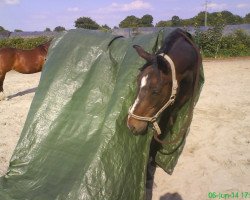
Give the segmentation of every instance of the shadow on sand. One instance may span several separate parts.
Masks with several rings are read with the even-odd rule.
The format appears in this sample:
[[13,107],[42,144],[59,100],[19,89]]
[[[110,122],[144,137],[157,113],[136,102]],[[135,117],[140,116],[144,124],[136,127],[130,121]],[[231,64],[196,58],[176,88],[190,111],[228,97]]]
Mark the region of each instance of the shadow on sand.
[[[153,192],[154,185],[155,185],[154,181],[156,169],[156,163],[154,162],[153,161],[151,157],[150,159],[147,166],[147,172],[146,189],[146,200],[152,200]],[[159,200],[183,200],[183,198],[179,195],[181,194],[175,193],[166,193],[165,195],[161,196]]]
[[161,196],[159,200],[183,200],[181,196],[177,193],[166,193],[165,195]]
[[35,88],[31,88],[17,93],[12,95],[7,96],[7,100],[9,100],[16,97],[25,95],[30,93],[34,93],[36,91],[37,87],[33,87]]

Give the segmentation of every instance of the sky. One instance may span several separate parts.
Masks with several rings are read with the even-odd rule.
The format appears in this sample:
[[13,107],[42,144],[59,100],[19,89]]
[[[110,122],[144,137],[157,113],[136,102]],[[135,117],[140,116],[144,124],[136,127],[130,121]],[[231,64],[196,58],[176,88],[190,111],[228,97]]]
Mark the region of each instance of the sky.
[[[89,17],[96,21],[98,24],[102,25],[106,24],[112,28],[119,25],[119,24],[126,16],[133,15],[137,17],[141,17],[146,14],[152,15],[154,19],[153,24],[155,24],[161,20],[170,20],[175,15],[179,16],[181,19],[185,19],[193,17],[201,11],[205,11],[205,4],[206,0],[0,0],[0,26],[3,26],[6,30],[13,31],[16,29],[20,29],[24,31],[43,31],[47,27],[52,30],[57,26],[62,26],[68,29],[73,29],[75,24],[74,22],[80,17]],[[208,0],[208,12],[213,12],[227,10],[242,17],[243,17],[250,12],[250,0]]]

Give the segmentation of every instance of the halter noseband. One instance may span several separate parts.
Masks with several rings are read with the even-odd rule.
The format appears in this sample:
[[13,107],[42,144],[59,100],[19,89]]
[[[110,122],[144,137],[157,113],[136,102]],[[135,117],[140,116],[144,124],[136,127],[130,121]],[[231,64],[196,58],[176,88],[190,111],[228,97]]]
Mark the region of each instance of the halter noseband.
[[153,124],[154,128],[156,131],[157,135],[154,135],[155,140],[156,140],[161,143],[163,143],[157,136],[161,134],[161,130],[156,120],[160,115],[166,108],[174,103],[176,96],[178,85],[176,78],[175,66],[171,58],[166,54],[161,53],[163,54],[157,54],[161,56],[166,60],[167,60],[170,65],[171,69],[172,77],[172,87],[171,94],[170,98],[158,112],[152,117],[145,117],[136,115],[131,112],[131,107],[128,112],[129,116],[133,117],[133,118],[138,120],[151,122]]

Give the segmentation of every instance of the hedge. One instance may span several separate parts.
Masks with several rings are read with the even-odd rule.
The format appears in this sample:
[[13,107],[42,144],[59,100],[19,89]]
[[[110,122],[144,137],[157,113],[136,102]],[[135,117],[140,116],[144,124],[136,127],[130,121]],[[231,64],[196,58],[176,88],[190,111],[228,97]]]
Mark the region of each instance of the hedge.
[[209,29],[209,30],[202,32],[197,31],[195,34],[195,38],[196,42],[200,48],[204,57],[210,57],[214,58],[221,57],[227,57],[246,56],[250,56],[250,35],[245,32],[246,31],[241,30],[237,30],[233,33],[228,35],[222,35],[222,33],[217,29]]
[[41,44],[45,43],[51,39],[52,38],[48,37],[43,36],[43,37],[25,38],[18,37],[16,38],[12,38],[4,39],[0,40],[0,48],[7,47],[9,47],[21,49],[31,49],[36,47]]

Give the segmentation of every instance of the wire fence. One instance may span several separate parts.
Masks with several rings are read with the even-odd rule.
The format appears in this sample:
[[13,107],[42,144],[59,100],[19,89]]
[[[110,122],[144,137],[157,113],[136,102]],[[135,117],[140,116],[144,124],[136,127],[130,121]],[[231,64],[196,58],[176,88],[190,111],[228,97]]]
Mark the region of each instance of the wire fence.
[[[170,30],[178,27],[140,27],[138,28],[121,28],[113,29],[112,28],[111,33],[115,35],[120,35],[126,37],[133,37],[140,34],[149,34],[155,32],[157,32],[162,29],[166,29]],[[47,32],[43,31],[27,32],[13,32],[4,31],[0,32],[0,39],[11,38],[20,37],[22,38],[39,37],[43,36],[48,37],[52,37],[58,34],[58,32]],[[231,34],[232,33],[237,30],[243,30],[248,34],[250,35],[250,24],[243,24],[239,25],[229,25],[225,26],[223,33],[225,35]],[[189,26],[191,27],[179,27],[191,33],[192,34],[194,34],[197,28],[193,27]],[[202,31],[206,31],[210,27],[200,27],[198,28]]]
[[[121,35],[125,37],[131,37],[141,34],[149,34],[155,32],[157,32],[162,29],[166,29],[170,30],[172,29],[176,29],[177,27],[140,27],[138,28],[127,28],[117,29],[113,29],[112,32],[115,35]],[[226,25],[223,31],[223,35],[227,35],[232,33],[236,31],[237,30],[243,30],[248,34],[250,35],[250,24],[243,24],[239,25]],[[197,28],[198,27],[194,27],[190,26],[191,27],[178,27],[187,31],[192,34],[194,34]],[[209,29],[211,27],[199,27],[198,29],[201,31],[205,31]]]

